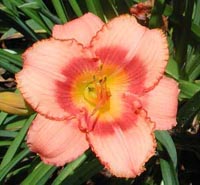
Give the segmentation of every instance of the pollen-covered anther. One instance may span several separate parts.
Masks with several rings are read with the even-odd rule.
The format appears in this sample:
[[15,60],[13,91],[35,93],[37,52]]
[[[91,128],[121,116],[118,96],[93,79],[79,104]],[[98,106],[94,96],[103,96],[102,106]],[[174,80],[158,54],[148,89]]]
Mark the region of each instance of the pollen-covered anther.
[[93,110],[92,114],[95,114],[98,110],[103,109],[109,104],[110,96],[111,98],[111,93],[109,89],[106,84],[106,76],[97,78],[96,76],[93,76],[93,82],[87,86],[87,87],[84,92],[84,97],[87,102],[94,106],[94,110]]

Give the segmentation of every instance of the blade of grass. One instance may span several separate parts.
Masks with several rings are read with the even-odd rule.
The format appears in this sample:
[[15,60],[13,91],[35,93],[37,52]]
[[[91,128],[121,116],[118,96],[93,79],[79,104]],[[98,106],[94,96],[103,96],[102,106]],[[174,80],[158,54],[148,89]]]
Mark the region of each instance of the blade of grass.
[[66,11],[63,4],[62,0],[52,0],[52,3],[56,11],[58,16],[62,22],[63,23],[67,22],[68,18]]
[[197,40],[195,41],[200,42],[200,25],[194,24],[192,24],[191,28],[192,36]]
[[40,162],[34,169],[21,183],[21,185],[25,185],[29,184],[34,185],[43,185],[49,177],[56,169],[56,167],[54,166],[47,165],[42,162]]
[[98,159],[94,158],[92,160],[86,161],[74,171],[74,173],[68,176],[67,177],[61,184],[62,185],[78,185],[82,184],[92,177],[93,176],[98,173],[99,173],[99,171],[103,169],[103,168],[99,162]]
[[61,20],[56,16],[54,15],[49,11],[45,9],[41,9],[41,13],[51,20],[54,24],[61,24]]
[[39,14],[38,14],[43,21],[48,27],[50,31],[49,34],[50,35],[51,35],[51,31],[54,25],[54,23],[50,20],[52,19],[50,19],[43,14],[39,12]]
[[173,163],[175,170],[177,166],[177,154],[175,146],[173,141],[171,137],[167,131],[155,131],[155,135],[157,139],[164,147],[168,153],[170,157],[173,162]]
[[17,132],[2,130],[0,130],[0,137],[8,137],[11,138],[9,137],[14,138],[16,137],[18,133]]
[[20,56],[21,55],[16,54],[12,54],[8,49],[8,51],[4,49],[0,49],[0,57],[4,59],[9,61],[11,63],[19,67],[22,67],[22,60]]
[[53,182],[52,185],[60,185],[65,179],[66,178],[72,174],[73,174],[76,169],[85,161],[87,157],[86,154],[84,154],[79,157],[79,158],[72,162],[67,165],[60,173]]
[[[5,124],[5,129],[11,131],[15,131],[21,129],[24,125],[26,119],[19,119],[21,120],[17,120],[6,125]],[[23,120],[25,121],[22,121]]]
[[85,0],[88,10],[93,13],[100,17],[104,22],[105,20],[103,10],[101,4],[99,0]]
[[[34,185],[34,183],[37,185],[44,185],[48,180],[50,176],[54,173],[57,168],[54,166],[55,167],[51,167],[47,172],[43,174],[43,176],[39,178],[40,179],[35,182],[35,181],[34,179],[33,183],[30,183]],[[38,180],[38,175],[37,178]]]
[[191,124],[193,119],[195,116],[200,110],[200,103],[199,105],[200,99],[200,91],[199,91],[179,109],[178,113],[177,118],[179,125],[178,125],[180,129],[185,129],[189,128],[190,124]]
[[179,70],[177,62],[171,57],[170,56],[169,61],[166,68],[166,73],[172,77],[177,80],[179,79]]
[[8,61],[2,58],[0,60],[0,66],[8,71],[12,73],[16,73],[20,71],[21,69],[18,67],[12,64]]
[[76,15],[79,17],[83,15],[83,14],[79,5],[76,0],[69,0],[69,2]]
[[[164,184],[169,185],[179,185],[178,178],[178,177],[175,166],[172,161],[170,155],[170,158],[168,159],[160,158],[160,165],[163,181],[164,179]],[[163,132],[164,134],[163,133],[162,135],[162,131],[158,131],[156,137],[158,137],[160,139],[157,146],[159,152],[163,152],[164,151],[163,147],[162,143],[166,144],[165,145],[164,147],[169,147],[169,143],[168,136],[166,137],[168,141],[168,142],[164,141],[166,139],[162,136],[166,136],[166,132]],[[171,150],[168,148],[168,152]]]
[[[36,114],[32,115],[27,119],[25,124],[23,128],[20,131],[16,137],[13,142],[8,149],[5,155],[4,156],[0,166],[0,170],[11,161],[23,140],[30,125],[35,116],[35,115]],[[22,121],[24,121],[23,119]]]
[[110,0],[108,1],[114,12],[117,17],[119,14],[115,6],[112,1],[113,0]]
[[30,39],[30,38],[34,41],[38,41],[39,39],[39,38],[34,32],[34,31],[29,28],[22,20],[11,13],[4,11],[0,9],[0,17],[4,17],[4,21],[8,23],[10,24],[8,25],[12,25],[12,27],[19,31],[21,33],[25,36]]
[[23,8],[38,9],[40,9],[40,7],[38,3],[36,2],[29,2],[25,3],[22,1],[19,0],[14,2],[17,3],[18,8],[21,8],[19,9]]
[[17,169],[15,169],[8,174],[7,177],[7,178],[11,178],[16,175],[18,175],[18,174],[23,172],[29,170],[30,165],[28,165],[30,164],[26,165]]
[[1,126],[8,115],[8,113],[2,112],[0,114],[0,124]]
[[162,175],[164,182],[165,185],[179,185],[179,184],[176,172],[171,161],[163,160],[165,159],[160,159],[160,164]]
[[19,15],[16,7],[12,2],[13,1],[3,0],[2,1],[4,6],[8,8],[10,10],[16,15],[18,16]]
[[0,146],[7,146],[11,145],[12,141],[0,141]]
[[43,1],[44,0],[35,0],[42,9],[45,9],[49,11],[49,10],[46,5]]
[[181,92],[179,96],[180,98],[185,99],[185,98],[188,99],[194,96],[196,92],[197,93],[199,90],[200,92],[200,85],[195,83],[190,82],[188,81],[180,80],[179,83],[179,87],[181,90]]
[[[22,12],[26,15],[32,19],[42,27],[49,35],[51,34],[51,30],[50,29],[43,20],[40,16],[37,11],[39,11],[40,7],[39,6],[36,2],[25,3],[22,2],[24,1],[16,1],[12,2],[15,3]],[[34,3],[35,6],[33,6],[33,3]],[[31,3],[31,7],[30,5]]]
[[2,181],[12,168],[27,155],[29,154],[29,149],[27,148],[25,149],[15,156],[12,160],[8,162],[6,166],[3,167],[0,171],[0,182],[2,182]]
[[16,115],[9,115],[9,117],[8,115],[3,123],[5,125],[9,124],[17,120],[20,120],[22,118],[20,116]]
[[195,0],[195,8],[193,20],[193,23],[198,25],[200,22],[200,1],[199,0]]
[[42,0],[35,0],[41,8],[39,14],[41,14],[41,13],[52,21],[52,23],[61,24],[61,22],[58,17],[51,13],[51,12],[46,5]]

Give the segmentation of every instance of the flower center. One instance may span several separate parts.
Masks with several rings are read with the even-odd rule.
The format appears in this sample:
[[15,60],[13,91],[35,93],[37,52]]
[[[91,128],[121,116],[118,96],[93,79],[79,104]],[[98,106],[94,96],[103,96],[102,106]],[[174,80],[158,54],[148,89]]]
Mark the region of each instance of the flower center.
[[84,91],[84,99],[89,103],[94,106],[93,115],[97,111],[99,110],[104,112],[105,111],[109,110],[110,106],[110,101],[111,94],[109,89],[106,84],[107,79],[106,76],[101,77],[95,76],[93,76],[93,80],[87,85]]

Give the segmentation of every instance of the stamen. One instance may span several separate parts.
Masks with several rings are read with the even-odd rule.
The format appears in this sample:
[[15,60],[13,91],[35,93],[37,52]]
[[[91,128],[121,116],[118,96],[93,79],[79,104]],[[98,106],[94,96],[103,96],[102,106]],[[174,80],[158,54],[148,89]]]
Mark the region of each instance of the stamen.
[[93,110],[92,114],[94,114],[100,109],[104,108],[107,104],[108,103],[111,96],[111,94],[109,88],[107,88],[107,84],[106,83],[107,79],[106,76],[104,76],[100,78],[97,78],[94,74],[93,79],[93,83],[88,84],[88,85],[84,92],[84,99],[89,103],[94,106],[94,110]]

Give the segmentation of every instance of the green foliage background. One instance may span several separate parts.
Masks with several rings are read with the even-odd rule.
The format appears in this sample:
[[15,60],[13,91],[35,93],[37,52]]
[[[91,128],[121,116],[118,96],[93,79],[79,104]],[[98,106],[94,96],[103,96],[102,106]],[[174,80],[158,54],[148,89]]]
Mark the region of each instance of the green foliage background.
[[[29,151],[25,142],[26,133],[35,115],[26,116],[10,115],[4,112],[0,112],[0,184],[7,184],[38,185],[49,184],[58,185],[62,184],[69,185],[92,184],[110,184],[115,185],[146,184],[155,185],[159,184],[174,185],[183,184],[187,185],[191,183],[198,184],[200,172],[200,135],[199,128],[200,118],[199,114],[200,108],[200,0],[156,0],[153,8],[148,26],[151,28],[160,27],[162,23],[162,16],[167,16],[168,28],[167,32],[170,51],[170,56],[169,63],[166,70],[166,74],[179,82],[180,93],[179,100],[179,108],[177,117],[178,123],[177,127],[170,132],[164,131],[157,131],[155,132],[158,143],[157,153],[146,165],[147,170],[140,176],[134,179],[120,179],[112,176],[106,172],[92,153],[88,151],[74,161],[61,168],[47,165],[40,161],[39,157]],[[97,15],[105,22],[114,17],[124,13],[129,13],[130,6],[142,1],[138,0],[32,0],[0,0],[0,67],[5,69],[11,76],[21,70],[22,66],[22,62],[21,55],[28,46],[41,39],[48,38],[51,34],[51,30],[54,24],[61,24],[80,16],[89,11]],[[7,91],[14,91],[15,89],[8,88]]]

